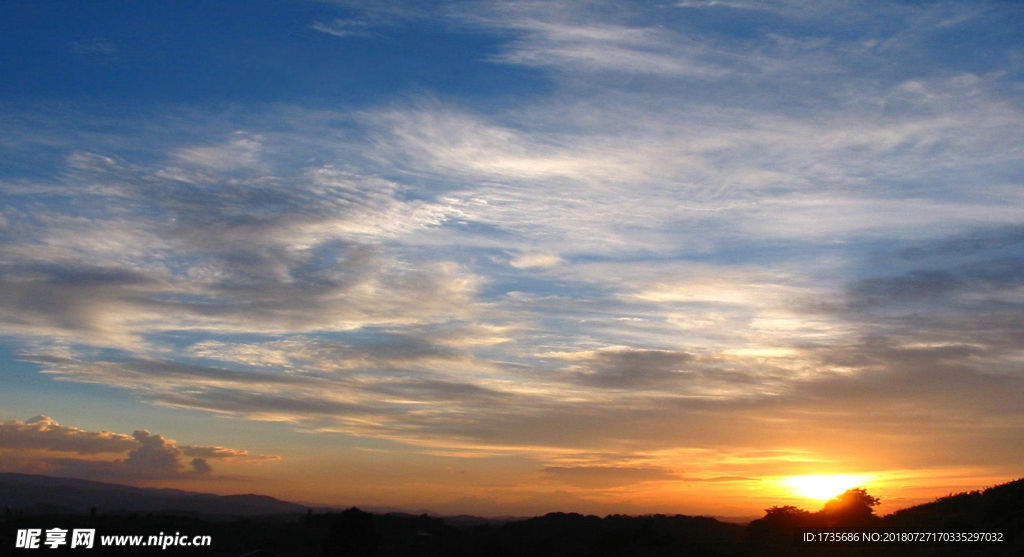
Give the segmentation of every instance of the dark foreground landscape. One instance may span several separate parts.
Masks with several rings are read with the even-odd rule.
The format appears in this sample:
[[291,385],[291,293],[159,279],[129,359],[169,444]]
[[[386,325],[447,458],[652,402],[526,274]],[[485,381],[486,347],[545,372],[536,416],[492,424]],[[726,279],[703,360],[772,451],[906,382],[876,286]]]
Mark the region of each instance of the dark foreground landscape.
[[[376,556],[554,557],[619,556],[856,556],[861,555],[960,556],[1024,556],[1024,478],[981,491],[952,495],[879,518],[872,512],[877,500],[864,490],[850,490],[813,512],[788,506],[767,508],[764,517],[742,526],[704,517],[655,515],[594,517],[571,513],[553,513],[537,518],[510,520],[365,512],[356,508],[335,511],[317,510],[259,495],[219,496],[163,489],[145,489],[86,481],[17,474],[0,474],[0,502],[4,508],[0,531],[0,555],[160,555],[281,557]],[[1003,541],[899,541],[899,537],[919,537],[936,533],[997,533]],[[821,537],[838,534],[898,539],[866,542],[802,541],[807,536]],[[93,547],[69,547],[74,530],[95,530]],[[149,536],[158,536],[165,548],[130,546],[135,535],[141,543],[149,543]],[[25,531],[39,529],[36,549],[24,549]],[[47,544],[48,531],[60,530],[53,539],[66,541],[53,547]],[[175,543],[208,540],[208,545],[183,547]]]

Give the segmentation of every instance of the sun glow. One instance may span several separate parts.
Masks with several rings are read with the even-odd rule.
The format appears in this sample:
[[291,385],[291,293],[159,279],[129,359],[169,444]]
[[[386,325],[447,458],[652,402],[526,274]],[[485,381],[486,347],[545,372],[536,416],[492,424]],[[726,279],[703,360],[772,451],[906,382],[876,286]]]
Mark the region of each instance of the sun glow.
[[798,496],[821,501],[830,499],[852,488],[864,486],[870,478],[866,476],[856,475],[837,474],[835,475],[815,475],[791,476],[784,481],[785,485]]

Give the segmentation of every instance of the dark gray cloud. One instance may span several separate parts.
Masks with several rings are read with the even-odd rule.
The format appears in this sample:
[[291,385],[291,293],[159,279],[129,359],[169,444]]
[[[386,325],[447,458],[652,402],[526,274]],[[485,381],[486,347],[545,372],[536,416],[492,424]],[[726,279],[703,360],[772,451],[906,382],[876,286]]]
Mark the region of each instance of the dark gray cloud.
[[[817,371],[792,380],[774,397],[753,401],[748,411],[775,419],[773,433],[778,441],[800,438],[800,424],[813,422],[821,435],[827,430],[846,439],[857,438],[857,449],[869,455],[873,444],[887,443],[896,448],[890,458],[910,468],[940,461],[948,465],[1007,466],[1021,457],[1011,438],[1024,427],[1024,414],[1018,401],[1024,400],[1024,383],[1020,363],[1024,353],[1024,324],[1019,293],[1024,284],[1024,249],[1020,227],[997,227],[914,244],[895,244],[892,249],[861,261],[863,278],[848,283],[843,302],[819,306],[846,329],[846,333],[826,343],[804,343],[794,354]],[[956,446],[960,449],[943,453],[942,446]]]
[[927,269],[913,270],[901,275],[864,279],[852,285],[850,289],[851,300],[854,307],[875,307],[896,304],[943,301],[958,295],[972,294],[983,296],[991,296],[1007,290],[1015,289],[1024,284],[1024,257],[1006,257],[973,262],[965,266],[940,269]]
[[[283,339],[260,343],[233,343],[210,340],[194,344],[190,349],[193,354],[215,361],[226,361],[250,365],[294,369],[306,368],[326,372],[363,372],[430,365],[434,363],[451,364],[471,359],[465,351],[441,342],[435,335],[418,334],[411,326],[407,333],[397,333],[370,328],[362,335],[339,338],[319,338],[308,336],[290,336]],[[449,339],[458,339],[457,324],[452,323]]]
[[315,391],[276,390],[272,392],[257,392],[227,388],[205,388],[182,392],[167,390],[150,392],[143,397],[164,405],[206,410],[218,413],[229,413],[261,419],[292,421],[335,419],[343,421],[348,417],[366,418],[388,413],[372,405],[342,401],[319,394]]
[[426,378],[393,376],[386,380],[367,386],[366,391],[394,397],[400,397],[424,402],[439,403],[456,403],[463,411],[472,407],[478,408],[483,405],[502,405],[506,403],[515,403],[517,397],[511,394],[469,383]]
[[232,386],[236,388],[244,388],[248,386],[301,385],[317,385],[318,379],[304,375],[288,375],[268,373],[264,370],[239,369],[198,365],[171,360],[152,360],[129,358],[122,361],[89,361],[73,357],[25,354],[23,360],[44,365],[45,372],[74,381],[113,384],[126,388],[142,389],[166,387],[173,388],[184,386]]
[[575,373],[575,378],[582,383],[607,388],[638,389],[662,386],[684,380],[695,367],[695,357],[690,353],[678,351],[631,349],[610,349],[596,352],[581,365],[584,369]]
[[[982,388],[988,380],[1018,376],[1024,325],[1019,316],[1024,304],[1019,293],[1024,284],[1024,248],[1019,227],[1000,227],[912,245],[897,246],[863,261],[862,278],[849,282],[840,302],[819,304],[816,310],[842,322],[848,333],[830,343],[805,343],[800,351],[830,370],[836,370],[857,380],[872,377],[886,377],[891,389],[908,394],[901,387],[921,382],[925,391],[936,384],[951,388],[947,383],[959,377],[964,379],[964,384],[954,386],[962,392],[971,392],[972,381]],[[822,384],[833,382],[826,373]]]
[[963,280],[946,271],[930,271],[918,270],[896,277],[875,278],[862,280],[851,288],[851,294],[855,306],[882,306],[893,303],[925,301],[943,298],[958,290],[967,287]]
[[1024,285],[1024,248],[1019,227],[1001,227],[925,243],[920,247],[899,248],[879,257],[895,271],[851,283],[848,290],[849,305],[833,310],[861,333],[839,346],[820,347],[815,354],[826,367],[843,369],[852,376],[841,381],[827,378],[809,390],[824,389],[822,395],[840,400],[852,393],[869,391],[884,401],[896,395],[935,408],[950,408],[949,415],[987,416],[1001,411],[1008,422],[1018,423],[1018,413],[1008,401],[1023,395],[1019,362],[1024,353],[1024,322],[1020,318],[1024,303],[1018,294]]
[[133,309],[140,312],[152,312],[163,306],[150,295],[162,291],[162,281],[152,274],[140,270],[112,267],[101,267],[87,263],[78,265],[69,263],[51,264],[30,263],[23,265],[12,263],[0,267],[0,315],[7,333],[26,333],[59,330],[74,332],[86,332],[100,338],[110,334],[118,334],[115,329],[122,328],[124,319],[118,317],[119,312]]
[[923,302],[958,303],[962,309],[965,302],[977,309],[979,304],[1018,288],[1024,283],[1024,230],[1019,226],[1003,226],[980,229],[946,238],[919,242],[876,254],[869,263],[874,274],[849,284],[848,296],[853,308],[870,308]]
[[919,242],[912,246],[906,247],[880,257],[882,261],[892,260],[896,258],[909,261],[954,257],[959,258],[1008,250],[1024,250],[1024,226],[1002,226],[977,229],[963,234],[931,241]]
[[763,364],[753,368],[745,363],[712,353],[698,355],[684,350],[661,350],[619,347],[588,352],[572,353],[561,356],[571,364],[571,371],[567,376],[569,381],[582,386],[618,390],[628,392],[659,391],[666,393],[695,396],[729,392],[736,393],[747,391],[754,383],[766,388],[778,381],[777,372],[771,365]]

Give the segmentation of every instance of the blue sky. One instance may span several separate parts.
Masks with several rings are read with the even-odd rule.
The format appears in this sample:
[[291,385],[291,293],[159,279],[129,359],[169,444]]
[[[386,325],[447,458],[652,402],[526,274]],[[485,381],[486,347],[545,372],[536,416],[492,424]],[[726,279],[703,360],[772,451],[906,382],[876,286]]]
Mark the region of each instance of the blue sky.
[[1024,252],[1023,9],[1014,3],[685,0],[678,2],[484,2],[8,3],[0,7],[0,343],[0,469],[347,503],[418,506],[453,512],[753,512],[779,501],[786,476],[819,473],[862,474],[892,507],[1021,475]]

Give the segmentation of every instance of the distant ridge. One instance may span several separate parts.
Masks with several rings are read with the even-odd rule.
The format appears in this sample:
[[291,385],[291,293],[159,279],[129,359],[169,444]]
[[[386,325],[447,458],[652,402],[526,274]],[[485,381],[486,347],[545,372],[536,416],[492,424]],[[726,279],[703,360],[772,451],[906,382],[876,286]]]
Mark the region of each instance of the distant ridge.
[[[314,506],[321,512],[341,509],[292,503],[264,495],[219,495],[166,488],[144,488],[87,480],[14,473],[0,473],[0,504],[27,514],[88,514],[94,506],[100,514],[152,513],[175,513],[199,516],[243,517],[303,513]],[[897,511],[881,518],[887,526],[942,529],[957,526],[988,524],[1019,530],[1024,524],[1024,478],[980,490],[946,496],[933,501]],[[466,526],[524,521],[526,517],[486,518],[466,515],[443,517],[449,523]],[[370,509],[373,513],[416,516],[396,509]],[[743,524],[745,520],[714,517],[721,522]]]
[[143,488],[86,480],[13,473],[0,473],[0,504],[30,514],[58,513],[87,514],[94,506],[100,514],[150,513],[169,512],[210,517],[221,516],[230,517],[255,516],[305,512],[307,507],[268,496],[251,494],[225,496],[163,488]]
[[[883,518],[887,523],[895,527],[904,528],[931,529],[939,531],[955,531],[982,526],[989,526],[1000,531],[1008,532],[1012,531],[1019,532],[1024,528],[1024,478],[1022,478],[985,489],[941,497],[934,501],[897,511]],[[1024,540],[1017,540],[1023,544]]]

